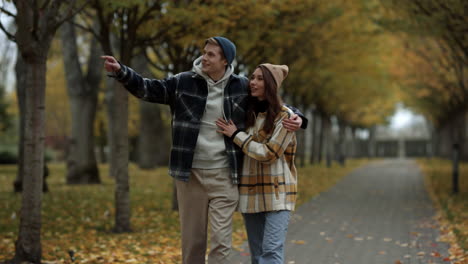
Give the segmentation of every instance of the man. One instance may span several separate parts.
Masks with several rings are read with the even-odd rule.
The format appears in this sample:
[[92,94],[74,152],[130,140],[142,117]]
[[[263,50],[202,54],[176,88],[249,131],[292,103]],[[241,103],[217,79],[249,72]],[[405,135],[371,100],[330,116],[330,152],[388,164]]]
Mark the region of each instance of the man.
[[[211,230],[211,248],[208,258],[208,264],[227,264],[231,250],[232,234],[232,217],[238,203],[238,191],[239,173],[242,168],[242,151],[229,140],[217,132],[215,121],[220,117],[234,122],[240,130],[244,128],[245,114],[248,92],[248,79],[234,74],[232,63],[236,54],[236,46],[225,37],[213,37],[206,41],[202,56],[194,61],[193,71],[183,72],[162,80],[142,78],[139,74],[110,56],[101,56],[105,61],[104,66],[107,71],[113,73],[115,78],[131,93],[142,100],[169,105],[172,113],[172,145],[169,170],[170,175],[176,179],[176,183],[182,238],[182,256],[184,264],[205,264],[208,218]],[[292,131],[299,129],[303,120],[296,115],[293,119],[285,121],[284,126]]]

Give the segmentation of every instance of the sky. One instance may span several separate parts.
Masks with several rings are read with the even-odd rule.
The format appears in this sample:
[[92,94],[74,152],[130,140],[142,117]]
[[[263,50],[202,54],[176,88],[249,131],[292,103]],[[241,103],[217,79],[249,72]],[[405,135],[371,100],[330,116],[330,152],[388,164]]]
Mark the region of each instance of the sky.
[[401,130],[412,125],[413,123],[418,122],[424,122],[424,117],[420,115],[416,114],[407,108],[405,108],[402,104],[398,104],[397,109],[395,113],[391,118],[390,127],[391,128],[395,130]]
[[[0,29],[0,52],[4,52],[4,47],[9,44],[9,45],[10,49],[8,50],[8,54],[12,56],[12,62],[16,61],[15,57],[16,55],[16,51],[15,44],[12,44],[14,45],[7,43],[9,42],[4,33]],[[9,73],[7,76],[6,80],[0,80],[0,81],[5,83],[7,91],[12,91],[14,88],[15,81],[14,72],[14,62],[10,66],[8,71]],[[5,26],[12,22],[12,19],[4,14],[0,12],[0,22]],[[12,3],[7,2],[0,0],[0,6],[11,11],[13,6]]]

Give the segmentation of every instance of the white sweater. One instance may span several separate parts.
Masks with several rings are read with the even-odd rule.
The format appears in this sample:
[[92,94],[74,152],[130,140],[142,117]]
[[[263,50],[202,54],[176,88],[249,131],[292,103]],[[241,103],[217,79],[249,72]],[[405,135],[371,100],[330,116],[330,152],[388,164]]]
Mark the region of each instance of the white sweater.
[[230,76],[233,72],[233,67],[231,66],[227,67],[225,74],[219,81],[215,82],[207,75],[201,71],[201,57],[194,61],[193,66],[193,71],[204,77],[207,83],[208,91],[207,100],[204,113],[201,120],[201,124],[193,159],[192,168],[212,169],[219,168],[225,168],[229,167],[229,163],[224,142],[224,135],[216,131],[217,129],[215,122],[218,118],[224,117],[223,101],[224,95],[224,89],[226,86]]

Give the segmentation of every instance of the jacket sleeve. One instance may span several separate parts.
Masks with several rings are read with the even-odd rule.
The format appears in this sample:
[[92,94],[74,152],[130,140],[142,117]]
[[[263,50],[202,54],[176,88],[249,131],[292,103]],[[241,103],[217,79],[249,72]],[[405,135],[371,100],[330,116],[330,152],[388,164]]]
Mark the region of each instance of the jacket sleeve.
[[158,103],[163,104],[170,104],[174,101],[177,84],[178,80],[177,75],[161,80],[144,78],[139,74],[129,67],[121,64],[121,70],[114,75],[116,76],[110,76],[115,78],[124,85],[124,86],[131,94],[140,99],[150,102]]
[[295,114],[296,114],[301,117],[302,121],[301,127],[302,129],[306,129],[308,125],[308,120],[300,111],[300,110],[292,106],[285,104],[285,106],[292,110],[294,113]]
[[238,145],[247,156],[254,159],[264,163],[271,163],[275,161],[283,155],[286,149],[290,143],[294,135],[294,132],[290,132],[282,126],[282,122],[283,118],[276,123],[274,130],[270,139],[265,143],[260,143],[252,140],[252,135],[250,135],[245,132],[238,132],[234,138],[234,143]]

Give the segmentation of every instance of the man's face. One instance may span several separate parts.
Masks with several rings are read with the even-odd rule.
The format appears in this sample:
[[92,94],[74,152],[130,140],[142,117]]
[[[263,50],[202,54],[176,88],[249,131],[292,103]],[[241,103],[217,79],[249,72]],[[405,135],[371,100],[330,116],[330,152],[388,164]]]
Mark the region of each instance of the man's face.
[[207,43],[204,48],[203,52],[202,61],[202,71],[210,76],[213,75],[219,74],[225,71],[225,66],[226,68],[227,62],[226,60],[223,56],[221,47],[213,44]]

